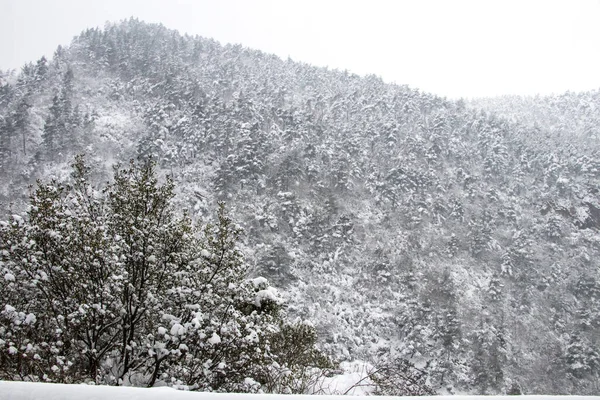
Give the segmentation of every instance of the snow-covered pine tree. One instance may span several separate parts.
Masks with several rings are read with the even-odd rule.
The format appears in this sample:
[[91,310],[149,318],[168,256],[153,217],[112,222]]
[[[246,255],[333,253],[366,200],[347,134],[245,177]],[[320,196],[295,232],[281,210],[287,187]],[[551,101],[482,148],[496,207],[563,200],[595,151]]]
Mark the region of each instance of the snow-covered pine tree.
[[[248,266],[236,244],[241,232],[227,215],[223,203],[219,206],[216,223],[208,225],[200,232],[187,215],[177,216],[172,207],[174,185],[170,179],[160,185],[151,161],[115,168],[114,182],[100,192],[88,183],[88,169],[80,155],[76,159],[70,184],[38,182],[26,217],[14,216],[0,227],[0,379],[63,382],[86,382],[151,386],[160,381],[167,384],[187,385],[191,389],[234,391],[276,390],[290,392],[303,390],[298,384],[312,367],[329,367],[330,363],[315,347],[314,329],[293,328],[286,320],[280,294],[263,278],[248,279]],[[298,346],[295,353],[280,344],[291,340]]]

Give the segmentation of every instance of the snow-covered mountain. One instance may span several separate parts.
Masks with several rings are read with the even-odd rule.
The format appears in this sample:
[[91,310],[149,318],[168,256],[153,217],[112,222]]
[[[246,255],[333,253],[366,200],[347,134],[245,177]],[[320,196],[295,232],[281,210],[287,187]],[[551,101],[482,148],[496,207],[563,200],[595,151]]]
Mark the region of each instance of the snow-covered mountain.
[[109,180],[111,165],[138,157],[154,157],[163,173],[172,175],[177,185],[177,203],[196,219],[206,220],[221,199],[245,230],[244,252],[258,273],[266,276],[286,293],[290,313],[315,322],[322,349],[339,360],[371,360],[401,356],[427,371],[431,385],[441,393],[507,393],[598,394],[600,369],[600,193],[599,141],[600,97],[597,92],[531,99],[509,98],[472,102],[450,101],[403,86],[388,84],[374,76],[360,76],[282,59],[261,52],[177,33],[162,26],[131,20],[80,33],[67,48],[59,48],[49,62],[45,58],[24,66],[19,74],[4,73],[0,79],[0,198],[3,214],[22,212],[34,179],[68,179],[68,166],[76,154],[85,153],[98,182]]

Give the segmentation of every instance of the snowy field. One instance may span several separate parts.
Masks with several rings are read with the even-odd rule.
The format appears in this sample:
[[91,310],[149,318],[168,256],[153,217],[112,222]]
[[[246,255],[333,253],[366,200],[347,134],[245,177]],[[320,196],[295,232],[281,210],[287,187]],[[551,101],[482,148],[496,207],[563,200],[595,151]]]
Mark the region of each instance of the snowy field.
[[[178,391],[167,387],[146,389],[142,388],[76,385],[0,381],[0,400],[7,400],[223,400],[227,399],[240,400],[314,400],[315,396],[320,400],[335,400],[348,399],[348,396],[320,396],[298,395],[269,395],[247,394],[205,393]],[[520,400],[600,400],[600,396],[519,396]],[[423,399],[436,400],[482,400],[490,397],[484,396],[435,396],[433,397],[423,397]],[[494,400],[514,400],[515,396],[496,396]],[[380,397],[377,399],[403,399],[400,397]]]

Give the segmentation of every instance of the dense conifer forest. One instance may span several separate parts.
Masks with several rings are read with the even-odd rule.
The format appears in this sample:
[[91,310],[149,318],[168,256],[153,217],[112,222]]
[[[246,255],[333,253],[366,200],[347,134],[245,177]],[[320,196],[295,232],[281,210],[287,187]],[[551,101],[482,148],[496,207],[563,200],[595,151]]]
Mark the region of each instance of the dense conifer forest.
[[[231,261],[245,267],[232,279],[247,298],[243,304],[263,307],[249,296],[274,284],[285,301],[285,312],[244,314],[247,306],[237,305],[239,315],[255,315],[255,325],[274,336],[268,366],[282,357],[283,343],[295,334],[305,338],[312,358],[297,365],[335,371],[342,362],[361,361],[373,366],[371,377],[382,394],[468,393],[475,394],[600,394],[600,263],[600,91],[541,97],[509,97],[454,101],[368,76],[313,66],[234,45],[225,45],[133,19],[82,32],[68,47],[59,47],[50,59],[43,58],[0,76],[0,211],[4,222],[0,231],[0,375],[7,379],[28,349],[15,344],[15,337],[36,329],[31,310],[20,309],[13,268],[28,269],[38,253],[23,241],[35,233],[51,241],[58,228],[44,231],[40,205],[88,198],[105,208],[84,225],[89,239],[124,234],[131,212],[121,214],[128,201],[119,198],[135,192],[126,176],[140,172],[122,165],[155,165],[156,180],[150,185],[171,201],[173,217],[150,231],[157,248],[177,242],[179,254],[192,260],[207,254],[191,254],[216,245],[207,233],[199,244],[180,243],[176,237],[194,226],[208,226],[216,214],[242,229]],[[228,353],[226,366],[212,365],[201,379],[169,358],[164,367],[171,384],[196,384],[198,389],[224,390],[307,391],[307,385],[273,383],[273,373],[234,367],[235,353]],[[93,359],[89,377],[75,377],[51,360],[56,355],[71,362],[69,351],[49,348],[62,338],[37,339],[51,343],[42,356],[46,371],[28,373],[57,381],[99,380]],[[160,358],[155,353],[138,361],[142,384],[149,384]],[[206,344],[183,341],[198,367],[215,356],[199,351]],[[198,303],[187,298],[173,301],[166,295],[156,300],[163,311]],[[125,341],[117,359],[140,353]],[[71,222],[60,229],[83,229],[59,208],[53,210]],[[92,300],[81,297],[63,300],[76,309]],[[127,372],[121,369],[98,384],[124,378]],[[108,251],[113,245],[68,243]],[[175,316],[165,329],[179,335]],[[165,270],[180,278],[174,260]],[[154,330],[161,322],[148,319],[142,322]],[[167,349],[179,342],[160,338]],[[64,244],[64,256],[77,253]],[[202,285],[211,284],[204,274],[198,278]],[[155,263],[151,250],[142,256]],[[399,382],[414,382],[400,391]]]

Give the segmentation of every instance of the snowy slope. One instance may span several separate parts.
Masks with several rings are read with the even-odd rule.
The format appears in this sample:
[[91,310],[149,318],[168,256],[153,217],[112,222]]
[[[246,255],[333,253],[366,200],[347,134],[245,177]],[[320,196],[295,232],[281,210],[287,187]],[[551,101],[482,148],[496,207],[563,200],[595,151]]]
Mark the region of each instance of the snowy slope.
[[[12,382],[0,381],[0,399],[5,400],[99,400],[107,399],[114,400],[160,400],[164,399],[175,400],[223,400],[227,399],[242,400],[275,400],[279,399],[292,400],[306,400],[315,396],[301,395],[268,395],[246,394],[205,393],[177,391],[170,388],[155,388],[149,389],[126,387],[92,386],[20,382]],[[521,396],[521,400],[576,400],[580,399],[593,400],[600,399],[600,396]],[[460,400],[464,399],[475,400],[489,398],[485,396],[430,396],[422,399],[449,400]],[[342,396],[319,396],[319,400],[338,400],[348,397]],[[496,400],[504,400],[515,399],[510,396],[496,396]],[[381,399],[402,399],[402,397],[377,397]]]
[[[51,60],[28,66],[10,85],[0,86],[0,137],[0,178],[0,219],[25,209],[36,178],[66,180],[74,154],[86,152],[97,185],[110,180],[112,164],[150,155],[175,179],[178,207],[202,224],[213,216],[216,200],[224,200],[234,219],[245,231],[242,248],[256,276],[264,276],[281,289],[291,316],[313,321],[323,350],[337,360],[351,362],[364,358],[376,364],[398,355],[427,370],[429,383],[437,392],[502,393],[517,390],[527,393],[598,394],[600,332],[600,156],[600,94],[576,94],[519,102],[514,99],[473,107],[367,77],[301,64],[237,46],[223,46],[210,39],[184,37],[159,25],[132,20],[85,31]],[[343,394],[345,385],[335,383],[334,390]],[[61,126],[60,135],[49,128]]]

